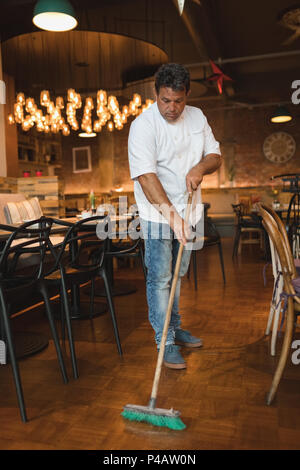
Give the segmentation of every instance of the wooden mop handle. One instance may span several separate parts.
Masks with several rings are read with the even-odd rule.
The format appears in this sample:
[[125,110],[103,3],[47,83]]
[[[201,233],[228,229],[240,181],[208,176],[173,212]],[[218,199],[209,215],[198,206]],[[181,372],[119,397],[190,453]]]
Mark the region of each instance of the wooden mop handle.
[[[164,325],[160,346],[152,389],[150,402],[150,406],[155,407],[155,403],[161,371],[166,341],[167,335],[174,299],[178,278],[181,261],[184,245],[180,243],[172,282],[166,315]],[[189,192],[189,195],[185,217],[185,222],[188,223],[189,218],[192,204],[192,200],[193,194]]]

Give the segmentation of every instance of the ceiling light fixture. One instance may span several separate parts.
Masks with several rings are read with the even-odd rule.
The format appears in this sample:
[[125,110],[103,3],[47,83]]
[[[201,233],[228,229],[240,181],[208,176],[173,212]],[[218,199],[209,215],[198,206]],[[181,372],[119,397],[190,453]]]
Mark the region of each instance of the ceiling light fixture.
[[[38,132],[51,133],[57,134],[61,131],[64,136],[70,135],[71,130],[78,131],[81,127],[80,137],[95,137],[105,125],[111,133],[114,129],[121,130],[127,122],[129,116],[136,116],[143,112],[152,105],[153,100],[149,99],[142,106],[141,96],[135,92],[131,101],[120,109],[118,101],[116,97],[112,95],[108,96],[105,90],[97,90],[95,106],[93,97],[86,97],[83,107],[81,95],[73,89],[68,89],[67,94],[66,105],[62,96],[57,96],[55,100],[51,100],[50,94],[48,90],[43,90],[40,94],[40,109],[33,97],[26,98],[23,92],[19,92],[16,97],[13,113],[8,115],[8,120],[9,124],[20,124],[23,131],[28,131],[35,125]],[[77,114],[77,110],[82,108],[81,119],[81,124]],[[62,114],[65,108],[65,116]],[[42,108],[46,108],[44,112]]]
[[278,106],[278,107],[275,111],[271,117],[271,122],[276,123],[283,123],[292,120],[292,117],[289,111],[283,106]]
[[68,31],[74,29],[78,24],[76,19],[74,10],[72,6],[68,0],[38,0],[35,6],[33,16],[33,22],[38,28],[49,31],[57,31],[55,32]]

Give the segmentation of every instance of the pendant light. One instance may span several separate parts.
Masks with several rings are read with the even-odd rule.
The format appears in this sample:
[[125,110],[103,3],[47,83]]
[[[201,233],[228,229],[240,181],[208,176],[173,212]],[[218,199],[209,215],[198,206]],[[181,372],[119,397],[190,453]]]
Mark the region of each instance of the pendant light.
[[38,0],[35,6],[33,16],[33,22],[38,28],[49,31],[68,31],[74,29],[78,24],[76,19],[74,10],[72,6],[68,0]]
[[292,118],[292,117],[289,111],[283,106],[278,106],[278,107],[274,113],[271,117],[271,122],[276,123],[282,123],[290,121]]

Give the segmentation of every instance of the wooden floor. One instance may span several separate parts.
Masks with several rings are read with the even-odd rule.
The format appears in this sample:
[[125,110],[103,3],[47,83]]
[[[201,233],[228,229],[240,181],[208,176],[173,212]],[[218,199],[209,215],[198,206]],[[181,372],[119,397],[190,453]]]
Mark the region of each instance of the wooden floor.
[[[182,350],[188,366],[185,371],[162,370],[157,407],[179,409],[187,428],[183,431],[174,431],[145,424],[126,421],[119,415],[126,403],[146,405],[150,395],[156,360],[156,350],[151,329],[148,323],[144,281],[140,268],[133,270],[123,266],[118,270],[117,277],[134,280],[138,290],[134,294],[114,298],[124,354],[122,360],[118,355],[113,336],[109,313],[94,319],[73,322],[80,377],[77,381],[72,378],[68,350],[66,358],[70,380],[66,386],[62,382],[52,341],[47,349],[20,362],[20,367],[29,421],[25,425],[20,419],[10,365],[0,366],[0,404],[1,410],[0,449],[77,449],[134,450],[253,449],[300,449],[300,367],[289,362],[274,403],[268,407],[265,401],[277,359],[269,355],[269,338],[264,337],[273,283],[270,265],[267,270],[267,287],[263,285],[262,271],[265,263],[257,246],[243,246],[243,251],[234,264],[231,259],[232,239],[223,239],[227,285],[223,286],[217,247],[209,247],[198,253],[198,291],[194,291],[193,280],[184,279],[182,286],[182,326],[204,339],[204,348],[197,350]],[[16,330],[39,331],[49,335],[47,323],[41,307],[14,320]]]

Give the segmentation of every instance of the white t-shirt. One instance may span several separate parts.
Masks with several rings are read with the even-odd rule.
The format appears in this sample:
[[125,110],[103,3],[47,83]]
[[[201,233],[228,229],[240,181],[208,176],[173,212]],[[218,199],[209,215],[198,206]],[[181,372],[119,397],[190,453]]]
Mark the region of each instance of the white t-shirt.
[[[214,136],[205,116],[199,108],[186,105],[180,117],[174,123],[170,123],[164,119],[160,113],[156,102],[133,121],[130,128],[128,144],[129,162],[131,177],[134,181],[134,191],[140,217],[148,221],[168,223],[162,215],[147,199],[137,178],[145,173],[155,173],[160,181],[170,201],[181,216],[183,216],[187,200],[186,175],[205,155],[212,153],[220,154],[219,143],[215,140]],[[201,203],[201,190],[200,185],[194,196],[190,222],[194,225],[199,221],[202,215],[203,207]]]

